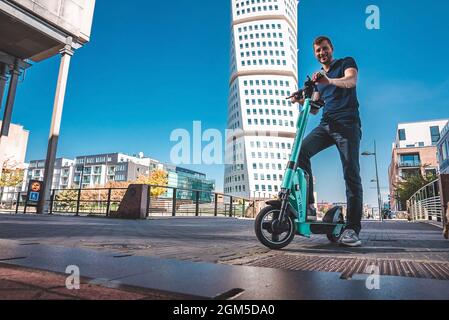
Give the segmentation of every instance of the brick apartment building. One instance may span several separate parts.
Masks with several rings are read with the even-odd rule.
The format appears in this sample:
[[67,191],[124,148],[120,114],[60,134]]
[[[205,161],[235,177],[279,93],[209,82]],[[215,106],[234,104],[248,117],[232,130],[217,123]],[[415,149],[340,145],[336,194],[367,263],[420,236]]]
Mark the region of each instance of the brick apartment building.
[[409,123],[399,123],[396,138],[393,144],[391,163],[389,169],[390,203],[392,210],[399,211],[405,210],[405,206],[397,200],[396,186],[399,182],[403,181],[413,176],[420,175],[424,176],[432,174],[435,175],[439,173],[439,163],[437,155],[437,144],[441,137],[441,132],[448,122],[448,118],[443,120],[426,121]]

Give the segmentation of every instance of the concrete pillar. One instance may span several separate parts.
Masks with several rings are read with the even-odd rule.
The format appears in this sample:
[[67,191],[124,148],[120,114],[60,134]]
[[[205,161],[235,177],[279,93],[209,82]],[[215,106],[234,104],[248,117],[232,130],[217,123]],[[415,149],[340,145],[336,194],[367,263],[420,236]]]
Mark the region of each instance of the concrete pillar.
[[[0,63],[0,111],[1,111],[3,103],[3,97],[6,86],[7,80],[6,74],[7,70],[7,65],[2,63]],[[2,139],[0,135],[0,179],[2,175],[3,161],[3,153],[2,151],[3,149],[1,145],[2,143]]]
[[2,125],[0,133],[0,137],[4,136],[8,136],[11,120],[12,115],[12,111],[15,99],[16,94],[19,75],[20,75],[19,62],[17,59],[11,72],[11,77],[8,92],[3,119],[2,120]]
[[6,76],[7,68],[6,64],[0,63],[0,110],[1,110],[3,102],[3,97],[6,86],[7,78]]
[[[0,177],[1,177],[3,166],[5,160],[4,158],[3,147],[4,141],[9,134],[9,130],[12,116],[12,110],[14,104],[20,70],[17,59],[14,66],[11,71],[11,75],[9,87],[6,101],[4,113],[2,121],[2,125],[0,129]],[[0,84],[1,88],[0,87],[2,96],[6,85],[6,67],[7,66],[3,65],[2,75],[0,80],[2,84]]]
[[58,79],[54,103],[54,106],[48,144],[44,175],[44,188],[40,198],[37,210],[37,214],[49,214],[49,204],[46,200],[50,196],[53,177],[54,165],[56,157],[57,147],[64,102],[71,58],[74,53],[69,43],[65,48],[61,50],[61,58]]

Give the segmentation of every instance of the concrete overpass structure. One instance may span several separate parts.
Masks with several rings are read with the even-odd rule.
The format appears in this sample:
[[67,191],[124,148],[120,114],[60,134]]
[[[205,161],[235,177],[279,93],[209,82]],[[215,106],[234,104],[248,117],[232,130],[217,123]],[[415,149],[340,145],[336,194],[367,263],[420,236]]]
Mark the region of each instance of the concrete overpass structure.
[[[95,4],[95,0],[0,0],[0,107],[2,107],[5,88],[7,91],[0,134],[0,147],[4,136],[8,136],[14,102],[20,75],[34,62],[36,63],[60,54],[61,58],[49,137],[44,180],[45,189],[38,208],[38,213],[44,213],[48,211],[46,201],[51,185],[53,169],[56,153],[65,94],[71,58],[76,50],[89,43]],[[2,163],[0,158],[0,168]]]

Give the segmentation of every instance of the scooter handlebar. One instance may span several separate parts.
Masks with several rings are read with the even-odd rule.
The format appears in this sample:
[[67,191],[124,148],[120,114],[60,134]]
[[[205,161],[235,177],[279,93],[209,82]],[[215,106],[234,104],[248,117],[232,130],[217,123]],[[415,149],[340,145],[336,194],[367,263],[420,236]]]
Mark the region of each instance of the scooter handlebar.
[[315,81],[314,81],[309,77],[311,76],[307,76],[307,80],[304,85],[304,88],[300,89],[296,92],[294,93],[290,96],[285,99],[290,99],[294,98],[298,100],[304,99],[312,97],[313,93],[317,91],[316,84],[323,76],[323,74],[319,73],[316,77]]
[[[323,106],[324,108],[325,103],[322,99],[318,99],[320,100],[314,101],[310,100],[312,101],[310,103],[312,108],[321,109]],[[288,100],[294,97],[295,97],[295,99],[299,101],[299,100],[304,99],[304,96],[299,94],[299,91],[298,91],[291,96],[286,98]]]
[[314,108],[320,109],[320,108],[324,107],[325,103],[322,99],[320,99],[316,101],[311,101],[311,106]]
[[304,98],[304,93],[302,89],[300,89],[300,90],[294,93],[290,96],[285,99],[288,100],[294,98],[297,100],[300,100]]

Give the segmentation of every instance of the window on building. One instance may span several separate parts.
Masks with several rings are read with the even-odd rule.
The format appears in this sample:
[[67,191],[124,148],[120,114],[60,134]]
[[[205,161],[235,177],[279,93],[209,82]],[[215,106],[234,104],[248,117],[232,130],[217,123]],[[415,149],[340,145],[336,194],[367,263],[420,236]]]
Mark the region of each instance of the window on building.
[[400,156],[400,164],[401,166],[410,167],[420,166],[420,158],[419,154],[404,154]]
[[448,148],[449,144],[447,140],[446,142],[442,144],[441,149],[441,153],[442,159],[443,161],[447,159],[448,157],[449,159],[449,152]]
[[399,129],[398,132],[399,139],[400,141],[404,141],[406,140],[406,136],[405,129]]
[[431,126],[430,129],[432,145],[436,145],[436,144],[440,139],[440,133],[439,126]]

